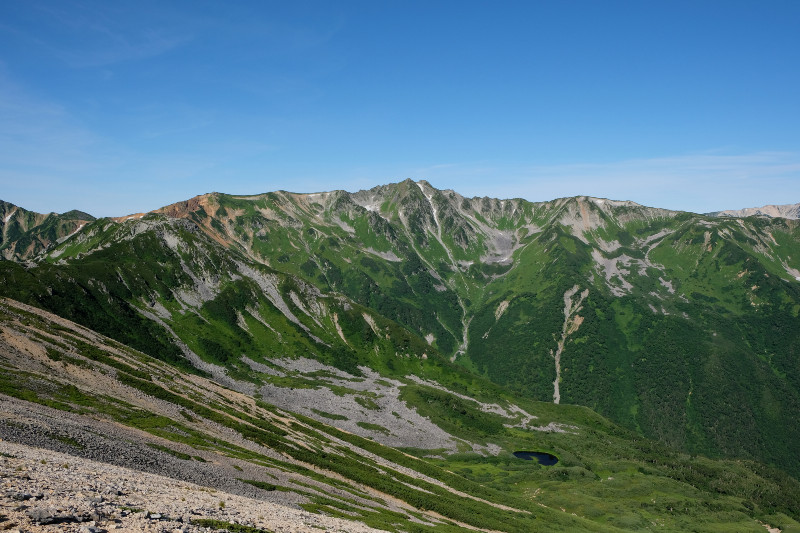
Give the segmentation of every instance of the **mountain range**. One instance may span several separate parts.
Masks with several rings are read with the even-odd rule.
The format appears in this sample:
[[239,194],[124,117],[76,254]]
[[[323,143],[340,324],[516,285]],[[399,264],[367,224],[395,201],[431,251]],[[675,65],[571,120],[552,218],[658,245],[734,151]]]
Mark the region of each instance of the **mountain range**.
[[[344,472],[319,455],[345,453],[324,443],[337,439],[392,464],[409,477],[419,472],[465,494],[519,510],[512,520],[482,507],[479,519],[458,512],[452,491],[437,511],[396,486],[373,487],[419,511],[434,510],[459,527],[524,531],[541,529],[640,529],[661,523],[663,530],[715,529],[763,530],[756,520],[781,521],[784,531],[797,527],[797,478],[800,474],[800,223],[789,205],[756,213],[702,215],[647,207],[630,202],[580,196],[536,203],[518,199],[471,198],[408,180],[354,193],[337,191],[309,194],[277,192],[248,196],[209,193],[147,213],[99,220],[83,212],[43,215],[0,201],[0,296],[7,298],[5,327],[39,346],[40,367],[23,364],[24,356],[4,356],[3,365],[13,380],[2,391],[15,400],[53,409],[77,406],[65,391],[72,367],[89,368],[94,375],[116,376],[103,397],[88,378],[73,385],[96,415],[118,422],[132,419],[107,398],[126,398],[128,412],[145,409],[128,390],[132,388],[174,406],[157,411],[180,431],[160,429],[149,434],[192,447],[174,435],[201,431],[202,420],[224,425],[305,465],[363,484],[368,476],[356,458]],[[557,466],[520,469],[510,452],[531,448],[558,456]],[[350,500],[345,511],[382,529],[394,529],[389,506],[365,514]],[[241,424],[264,429],[251,418],[268,412],[286,419],[264,430],[281,438],[249,435]],[[672,507],[640,502],[625,492],[646,486],[654,501],[667,494]],[[702,502],[709,522],[703,527],[691,502]],[[548,513],[562,507],[575,513],[574,522]],[[395,473],[388,476],[404,486],[417,483]],[[236,411],[238,426],[218,417]],[[319,494],[304,505],[320,510]],[[597,497],[621,506],[618,515]],[[442,528],[420,515],[425,528]],[[315,449],[314,458],[293,449]],[[619,478],[616,489],[600,483]]]
[[709,213],[710,216],[741,217],[758,216],[773,218],[777,217],[781,218],[794,219],[800,218],[800,204],[786,204],[784,205],[767,205],[756,208],[748,208],[736,210],[726,210],[717,212]]

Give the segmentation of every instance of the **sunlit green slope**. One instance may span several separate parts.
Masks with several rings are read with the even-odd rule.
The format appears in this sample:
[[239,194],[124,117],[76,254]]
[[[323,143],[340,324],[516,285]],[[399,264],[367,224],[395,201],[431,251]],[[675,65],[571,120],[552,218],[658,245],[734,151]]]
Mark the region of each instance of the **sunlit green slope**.
[[[357,379],[327,365],[282,374],[286,391],[304,382],[321,396],[336,381],[337,394],[345,397],[356,393],[361,381],[393,382],[406,404],[462,443],[492,443],[493,453],[453,452],[412,447],[392,448],[335,427],[341,420],[327,412],[322,422],[253,397],[243,381],[230,380],[224,388],[218,382],[192,375],[71,322],[10,300],[1,300],[0,309],[0,400],[4,406],[0,437],[185,479],[193,472],[203,473],[223,502],[226,493],[244,493],[273,502],[283,502],[390,531],[462,531],[467,528],[513,532],[548,531],[764,531],[764,524],[789,532],[800,530],[800,483],[783,473],[755,462],[707,459],[683,454],[617,426],[587,408],[517,399],[490,383],[460,381],[445,369],[440,373],[451,378],[449,387],[413,376],[376,378],[369,372]],[[559,463],[546,467],[512,456],[515,450],[537,450],[557,455]],[[287,371],[296,359],[275,358],[269,379],[279,380],[280,368]],[[129,466],[125,459],[141,452],[151,458]],[[430,363],[420,359],[419,373]],[[118,445],[127,452],[113,453]]]
[[62,244],[48,248],[34,267],[1,263],[4,294],[72,318],[149,353],[180,364],[218,363],[245,379],[253,374],[247,360],[266,365],[273,356],[309,356],[357,373],[358,364],[394,375],[417,371],[423,356],[442,365],[451,360],[463,370],[458,376],[482,376],[522,398],[588,406],[641,435],[657,439],[691,453],[759,459],[800,475],[800,344],[800,232],[796,221],[777,219],[718,219],[645,207],[633,203],[581,197],[539,203],[462,196],[410,180],[355,193],[339,191],[311,194],[278,192],[252,196],[204,195],[139,218],[94,221]]

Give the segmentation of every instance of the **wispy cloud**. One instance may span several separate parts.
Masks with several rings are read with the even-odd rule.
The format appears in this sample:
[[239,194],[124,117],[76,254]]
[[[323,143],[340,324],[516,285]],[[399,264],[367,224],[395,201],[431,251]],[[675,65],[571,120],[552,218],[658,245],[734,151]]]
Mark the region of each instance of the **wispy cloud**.
[[166,9],[154,9],[146,11],[152,19],[145,22],[136,19],[142,16],[141,10],[132,9],[124,3],[100,2],[87,4],[76,2],[64,2],[46,3],[42,2],[32,7],[36,14],[37,29],[28,29],[20,23],[15,26],[0,23],[0,29],[39,48],[73,68],[107,67],[118,63],[155,57],[181,46],[193,40],[191,25],[185,19],[171,20]]
[[97,46],[90,49],[70,48],[53,50],[53,53],[68,65],[76,68],[108,66],[126,61],[143,59],[160,55],[186,43],[191,39],[186,36],[174,36],[166,35],[159,31],[152,31],[141,35],[129,36],[119,34],[107,33],[106,46]]

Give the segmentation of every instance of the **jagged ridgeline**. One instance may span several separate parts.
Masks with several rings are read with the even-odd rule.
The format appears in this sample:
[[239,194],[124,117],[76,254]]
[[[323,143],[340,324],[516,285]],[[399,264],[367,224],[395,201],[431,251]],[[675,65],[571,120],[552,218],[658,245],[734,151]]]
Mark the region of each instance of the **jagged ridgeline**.
[[93,216],[74,210],[59,215],[55,213],[41,214],[26,210],[4,201],[0,200],[0,218],[2,222],[0,237],[0,253],[2,258],[19,261],[38,255],[70,237],[88,223],[95,220]]
[[[311,357],[357,375],[363,365],[389,377],[426,372],[453,385],[486,378],[523,399],[585,405],[635,431],[693,453],[759,459],[800,476],[800,229],[797,221],[780,218],[718,218],[646,207],[630,202],[578,197],[540,203],[463,196],[410,180],[354,193],[339,191],[311,194],[277,192],[253,196],[208,194],[140,216],[79,222],[53,239],[40,239],[42,225],[4,222],[2,251],[11,260],[0,263],[3,295],[50,310],[164,360],[201,372],[213,372],[210,363],[223,366],[236,379],[253,380],[253,368],[283,356]],[[23,211],[3,203],[6,213]]]

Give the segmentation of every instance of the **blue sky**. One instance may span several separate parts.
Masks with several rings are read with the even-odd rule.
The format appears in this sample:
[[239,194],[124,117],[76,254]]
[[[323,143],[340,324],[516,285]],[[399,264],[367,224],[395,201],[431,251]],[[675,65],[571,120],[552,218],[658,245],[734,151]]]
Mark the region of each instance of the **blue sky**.
[[0,198],[39,212],[80,209],[99,216],[116,216],[152,209],[210,191],[249,195],[281,189],[304,193],[343,188],[352,191],[408,178],[429,180],[437,188],[451,188],[467,196],[520,197],[536,201],[581,194],[635,201],[647,205],[700,212],[800,201],[800,2],[792,1],[458,1],[154,1],[0,1]]

